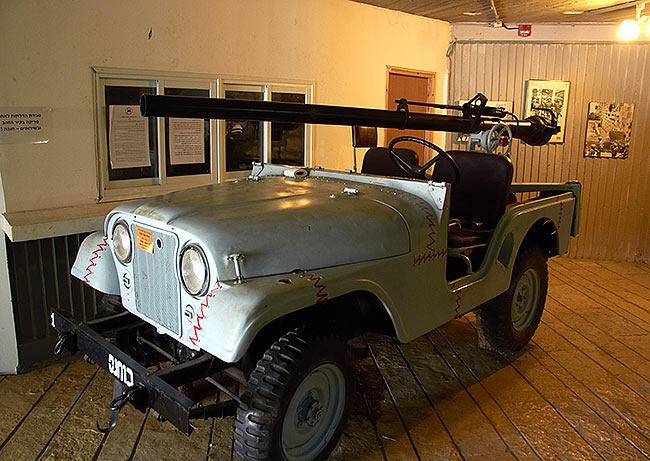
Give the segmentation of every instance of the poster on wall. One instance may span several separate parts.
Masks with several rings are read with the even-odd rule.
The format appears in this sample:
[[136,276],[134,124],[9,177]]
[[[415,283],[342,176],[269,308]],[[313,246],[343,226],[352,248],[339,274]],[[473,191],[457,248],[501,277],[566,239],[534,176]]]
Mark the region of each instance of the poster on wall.
[[587,157],[624,159],[628,157],[629,153],[634,105],[633,103],[616,103],[590,102],[588,109],[587,126],[584,156]]
[[112,169],[143,167],[149,167],[151,163],[149,152],[149,135],[147,119],[140,115],[139,105],[109,105],[109,156]]
[[47,143],[48,141],[49,120],[52,109],[44,107],[0,107],[0,144],[17,144],[21,143],[25,144],[30,143],[34,144]]
[[174,165],[204,163],[204,119],[169,118],[169,128],[170,164]]
[[564,143],[564,138],[565,128],[569,91],[570,82],[566,81],[546,80],[529,80],[527,83],[524,117],[536,115],[549,119],[551,110],[560,129],[559,133],[552,136],[549,143]]

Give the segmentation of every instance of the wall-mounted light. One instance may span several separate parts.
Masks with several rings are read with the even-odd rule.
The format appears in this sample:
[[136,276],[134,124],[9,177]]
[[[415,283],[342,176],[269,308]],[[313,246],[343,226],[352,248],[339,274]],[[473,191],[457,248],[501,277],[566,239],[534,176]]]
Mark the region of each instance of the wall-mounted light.
[[642,25],[644,26],[650,35],[650,17],[642,15],[645,9],[645,2],[636,4],[636,19],[630,19],[623,21],[620,25],[618,33],[620,38],[623,40],[634,40],[639,37]]

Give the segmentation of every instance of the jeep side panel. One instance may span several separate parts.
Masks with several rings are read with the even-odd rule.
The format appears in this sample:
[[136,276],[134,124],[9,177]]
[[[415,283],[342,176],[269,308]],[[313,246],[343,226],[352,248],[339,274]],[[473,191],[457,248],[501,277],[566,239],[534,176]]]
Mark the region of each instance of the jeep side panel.
[[457,311],[459,315],[470,311],[505,291],[509,285],[517,253],[530,229],[540,220],[551,220],[555,228],[558,253],[562,254],[567,252],[569,240],[572,231],[574,211],[577,198],[573,192],[567,192],[562,194],[541,199],[536,199],[515,205],[509,208],[494,232],[481,268],[475,273],[461,278],[451,283],[451,289],[456,293]]

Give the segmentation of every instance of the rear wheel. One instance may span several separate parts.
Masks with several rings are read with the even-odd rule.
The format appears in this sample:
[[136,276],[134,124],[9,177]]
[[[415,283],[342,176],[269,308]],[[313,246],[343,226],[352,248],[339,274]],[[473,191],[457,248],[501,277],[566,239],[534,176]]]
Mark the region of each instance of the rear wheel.
[[326,459],[337,443],[348,415],[354,392],[354,368],[350,353],[344,341],[337,336],[312,334],[301,328],[283,335],[267,350],[248,379],[247,391],[238,410],[235,426],[235,451],[237,460],[313,460]]
[[541,318],[547,294],[548,276],[546,257],[542,249],[535,247],[529,247],[520,251],[515,262],[510,287],[506,292],[485,304],[477,313],[477,321],[480,335],[488,344],[490,348],[505,352],[512,352],[522,349],[530,340],[535,332]]

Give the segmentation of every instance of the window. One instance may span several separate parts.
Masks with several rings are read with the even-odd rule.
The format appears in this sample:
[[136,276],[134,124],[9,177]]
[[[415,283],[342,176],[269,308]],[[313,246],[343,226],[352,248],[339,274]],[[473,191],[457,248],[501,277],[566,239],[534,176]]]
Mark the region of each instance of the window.
[[[113,80],[106,83],[104,90],[104,98],[105,104],[103,108],[104,116],[107,121],[105,136],[108,156],[107,161],[109,181],[152,178],[157,178],[159,169],[157,153],[158,147],[157,126],[154,119],[142,120],[139,116],[139,99],[142,94],[155,94],[155,81],[148,81],[134,82]],[[138,124],[135,128],[139,135],[137,140],[146,146],[146,150],[136,149],[134,145],[136,141],[134,129],[129,129],[129,125]],[[134,135],[131,139],[128,135],[129,131]]]
[[[271,122],[271,154],[270,159],[271,163],[285,164],[295,166],[301,166],[306,164],[305,153],[306,130],[305,124],[291,123]],[[306,103],[306,94],[279,91],[272,93],[271,100],[277,102]]]
[[[250,171],[251,162],[258,162],[264,160],[264,123],[255,121],[226,120],[225,125],[225,148],[226,172]],[[246,85],[228,84],[225,88],[225,99],[231,99],[261,101],[265,99],[264,88]]]
[[[167,177],[192,175],[211,174],[211,165],[210,120],[178,118],[165,118],[165,131],[166,135],[165,156]],[[165,87],[164,95],[190,96],[197,97],[210,97],[209,89],[196,89]]]
[[133,70],[94,68],[97,133],[98,200],[117,200],[158,194],[194,186],[245,177],[249,174],[252,162],[270,162],[298,166],[311,164],[311,129],[310,125],[238,120],[210,120],[178,118],[144,118],[140,116],[139,103],[142,94],[154,94],[241,99],[257,101],[312,102],[313,84],[309,83],[225,78],[203,74],[168,72],[145,72]]
[[[225,165],[222,179],[232,179],[247,176],[253,162],[274,163],[295,166],[311,165],[311,126],[300,123],[267,122],[228,120],[222,122],[223,126],[220,153]],[[233,77],[223,77],[220,81],[220,98],[295,103],[313,103],[313,83],[256,80]]]

